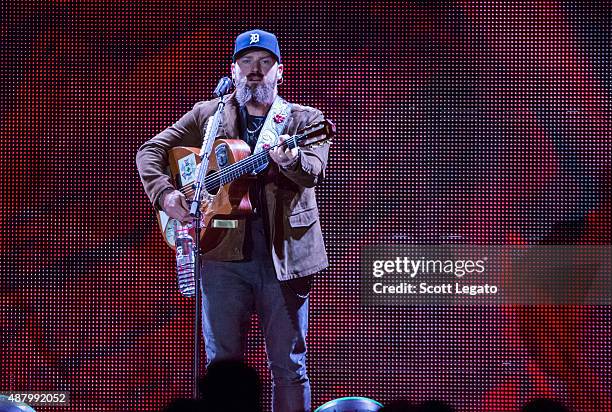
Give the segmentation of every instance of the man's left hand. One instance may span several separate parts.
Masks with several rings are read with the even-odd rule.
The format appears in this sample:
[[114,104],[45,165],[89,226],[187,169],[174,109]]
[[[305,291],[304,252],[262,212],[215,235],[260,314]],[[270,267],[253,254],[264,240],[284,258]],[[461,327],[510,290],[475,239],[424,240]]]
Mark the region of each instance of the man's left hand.
[[[285,147],[280,146],[275,149],[269,152],[271,158],[275,162],[281,167],[286,167],[292,164],[296,161],[298,154],[298,148],[296,147],[292,149]],[[288,135],[282,135],[278,137],[281,144],[291,137]]]

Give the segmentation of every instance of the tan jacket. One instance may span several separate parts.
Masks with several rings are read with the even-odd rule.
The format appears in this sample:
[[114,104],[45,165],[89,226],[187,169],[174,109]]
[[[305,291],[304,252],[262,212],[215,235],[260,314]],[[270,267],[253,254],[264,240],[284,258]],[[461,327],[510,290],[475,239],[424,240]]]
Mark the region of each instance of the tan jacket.
[[[272,258],[278,279],[285,280],[310,275],[328,267],[328,262],[320,225],[314,187],[323,179],[328,155],[328,145],[315,148],[300,148],[298,161],[295,166],[287,170],[280,168],[272,161],[265,172],[265,195],[267,206]],[[169,177],[164,173],[168,163],[167,150],[176,146],[201,147],[207,119],[216,111],[218,99],[198,103],[178,121],[142,145],[136,156],[139,173],[146,193],[155,207],[160,208],[159,202],[162,192],[173,187]],[[243,260],[243,246],[245,234],[245,220],[239,220],[238,229],[213,229],[225,231],[218,246],[202,255],[207,259],[225,261]],[[300,128],[323,119],[322,113],[317,109],[292,103],[292,110],[283,134],[294,135]],[[224,109],[217,138],[240,138],[239,109],[236,101],[231,94]]]

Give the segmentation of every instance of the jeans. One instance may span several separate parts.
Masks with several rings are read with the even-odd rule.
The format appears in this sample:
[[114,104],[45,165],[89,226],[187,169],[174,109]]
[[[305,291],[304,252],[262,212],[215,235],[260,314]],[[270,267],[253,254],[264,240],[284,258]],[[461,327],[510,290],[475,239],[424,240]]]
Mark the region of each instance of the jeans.
[[265,341],[266,350],[273,381],[272,401],[274,412],[297,412],[310,411],[310,385],[306,370],[306,339],[308,319],[308,298],[311,276],[281,282],[277,279],[268,248],[262,220],[254,217],[247,226],[250,257],[242,261],[236,262],[202,261],[202,322],[208,366],[213,361],[228,359],[243,359],[246,346],[246,338],[252,312],[257,313]]

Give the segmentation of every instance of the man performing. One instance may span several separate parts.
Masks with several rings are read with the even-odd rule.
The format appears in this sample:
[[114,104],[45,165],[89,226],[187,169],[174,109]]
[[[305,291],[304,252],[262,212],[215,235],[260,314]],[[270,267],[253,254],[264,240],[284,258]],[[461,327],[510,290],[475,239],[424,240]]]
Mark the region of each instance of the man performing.
[[[237,228],[221,229],[220,240],[212,248],[202,245],[202,324],[208,363],[228,359],[243,359],[248,328],[252,312],[257,313],[264,336],[269,365],[273,380],[273,410],[277,412],[310,411],[310,387],[306,369],[306,338],[308,318],[308,298],[312,275],[328,266],[319,220],[314,187],[323,179],[327,161],[328,145],[315,148],[276,148],[268,153],[272,161],[267,168],[258,174],[250,189],[250,197],[253,208],[252,215],[237,220]],[[236,90],[228,96],[216,138],[242,138],[250,147],[252,152],[261,149],[264,135],[282,142],[306,126],[323,120],[323,114],[317,109],[287,102],[277,95],[277,86],[282,79],[283,69],[278,42],[274,34],[261,30],[252,30],[239,35],[236,39],[231,71]],[[185,196],[173,187],[165,171],[168,164],[168,149],[177,146],[201,147],[206,130],[206,123],[216,110],[219,99],[198,103],[176,123],[142,145],[137,154],[137,165],[144,188],[152,203],[172,218],[185,222],[192,220]]]

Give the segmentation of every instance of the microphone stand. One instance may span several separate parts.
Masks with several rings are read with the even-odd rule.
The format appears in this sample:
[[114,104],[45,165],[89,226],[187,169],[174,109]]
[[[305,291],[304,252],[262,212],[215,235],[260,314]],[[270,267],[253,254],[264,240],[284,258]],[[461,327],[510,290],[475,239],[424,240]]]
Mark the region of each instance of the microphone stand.
[[195,217],[194,259],[195,283],[195,302],[194,341],[194,354],[193,373],[194,379],[192,385],[192,395],[195,400],[200,398],[199,384],[200,378],[200,361],[201,355],[200,351],[201,343],[201,281],[200,236],[201,226],[200,221],[201,217],[201,213],[199,209],[199,201],[195,201],[191,204],[197,204],[197,211]]
[[219,126],[220,116],[223,110],[225,103],[223,96],[229,89],[231,85],[231,81],[227,77],[223,77],[219,82],[213,94],[220,99],[217,109],[212,119],[212,127],[207,130],[208,138],[206,145],[206,149],[201,157],[202,159],[201,167],[195,183],[195,191],[190,210],[190,215],[195,218],[194,259],[195,289],[195,308],[194,337],[194,355],[192,393],[193,399],[199,399],[200,364],[201,358],[201,294],[201,269],[200,246],[201,218],[201,212],[200,207],[202,194],[202,190],[205,189],[205,178],[208,161],[216,133]]

